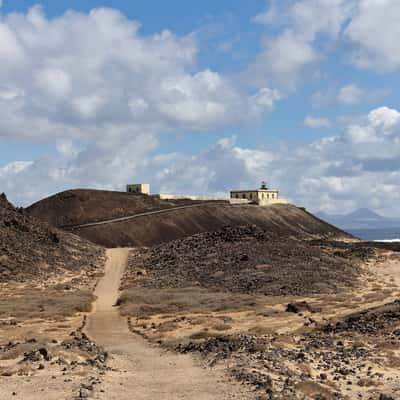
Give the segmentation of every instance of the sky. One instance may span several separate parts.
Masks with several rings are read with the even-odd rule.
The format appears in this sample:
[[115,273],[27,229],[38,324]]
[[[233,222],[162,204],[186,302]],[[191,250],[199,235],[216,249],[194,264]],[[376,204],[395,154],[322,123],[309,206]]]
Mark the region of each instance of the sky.
[[150,182],[153,192],[226,195],[229,190],[255,188],[264,180],[292,202],[316,212],[344,213],[366,206],[387,216],[400,217],[400,115],[399,92],[400,48],[397,43],[400,32],[400,2],[396,0],[211,0],[127,1],[117,0],[61,1],[0,0],[0,187],[16,205],[24,206],[61,190],[82,187],[122,191],[127,183]]

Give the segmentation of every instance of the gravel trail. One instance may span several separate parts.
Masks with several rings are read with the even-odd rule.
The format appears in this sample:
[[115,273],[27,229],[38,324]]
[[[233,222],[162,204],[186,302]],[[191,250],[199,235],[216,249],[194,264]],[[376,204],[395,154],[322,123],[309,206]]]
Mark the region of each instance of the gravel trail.
[[94,304],[92,313],[88,316],[85,333],[99,345],[104,346],[111,356],[109,365],[112,369],[105,376],[102,384],[98,386],[94,394],[94,399],[118,399],[153,400],[157,399],[180,400],[188,399],[205,400],[252,399],[254,395],[244,387],[227,377],[222,371],[202,367],[200,362],[190,356],[171,353],[151,345],[141,337],[130,332],[126,320],[120,316],[118,309],[114,305],[118,297],[120,280],[126,268],[128,257],[128,249],[112,249],[107,252],[108,258],[104,277],[100,280],[95,293],[98,298]]

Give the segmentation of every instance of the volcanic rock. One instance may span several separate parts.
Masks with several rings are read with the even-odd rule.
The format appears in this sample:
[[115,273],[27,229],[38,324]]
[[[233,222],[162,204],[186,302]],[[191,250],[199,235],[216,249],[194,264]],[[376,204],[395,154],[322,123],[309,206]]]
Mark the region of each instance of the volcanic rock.
[[22,209],[17,209],[9,202],[3,193],[0,197],[0,282],[9,281],[25,281],[35,279],[45,280],[51,275],[63,271],[78,271],[95,267],[93,263],[103,254],[103,250],[89,242],[71,234],[62,232],[51,226],[26,214]]

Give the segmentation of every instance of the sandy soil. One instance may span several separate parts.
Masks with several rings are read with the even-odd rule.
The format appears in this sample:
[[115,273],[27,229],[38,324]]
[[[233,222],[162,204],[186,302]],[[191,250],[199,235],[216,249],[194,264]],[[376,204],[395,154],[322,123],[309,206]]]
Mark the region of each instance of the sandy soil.
[[[337,293],[322,293],[306,296],[253,296],[253,307],[248,307],[247,298],[235,293],[236,304],[232,304],[229,296],[214,296],[215,304],[210,304],[211,292],[207,296],[197,288],[182,289],[177,289],[180,295],[175,295],[174,289],[149,289],[136,286],[132,298],[134,307],[130,309],[122,303],[122,312],[131,316],[131,329],[154,343],[162,343],[163,347],[172,348],[184,353],[201,354],[214,366],[223,366],[241,381],[251,382],[267,391],[272,390],[274,399],[360,399],[371,400],[400,398],[400,376],[398,372],[400,363],[399,340],[396,335],[400,322],[395,313],[380,317],[376,324],[365,319],[353,329],[349,324],[342,332],[324,333],[323,327],[344,320],[348,316],[394,302],[400,298],[400,252],[377,248],[362,259],[357,285]],[[139,281],[148,279],[147,264],[139,263],[134,271]],[[314,311],[302,310],[297,313],[287,312],[287,304],[300,304],[304,302]],[[372,333],[359,332],[358,326],[372,328]],[[195,259],[192,263],[192,269],[201,268]],[[131,252],[131,261],[140,259],[134,257],[139,250]]]
[[106,374],[102,383],[97,387],[93,395],[95,399],[132,399],[133,393],[136,400],[145,399],[205,399],[209,400],[218,399],[252,399],[252,393],[242,386],[230,380],[223,372],[204,367],[196,360],[190,356],[180,355],[160,349],[151,345],[141,337],[130,332],[126,321],[114,306],[119,294],[119,284],[127,264],[128,256],[128,249],[114,249],[108,251],[108,259],[105,275],[100,281],[95,292],[98,298],[94,305],[93,311],[88,317],[85,331],[88,336],[109,351],[111,358],[108,364],[113,370]]
[[[15,283],[0,283],[0,400],[16,399],[31,400],[41,399],[52,400],[70,400],[78,397],[82,386],[97,381],[106,368],[105,364],[96,362],[96,357],[102,352],[95,345],[84,339],[80,333],[85,315],[77,310],[89,310],[96,279],[103,269],[100,262],[97,271],[90,272],[70,273],[52,278],[45,282]],[[39,348],[49,353],[45,359],[36,353]]]
[[[33,400],[41,399],[46,400],[70,400],[78,397],[80,385],[87,383],[90,376],[98,376],[99,370],[86,362],[87,354],[74,349],[68,350],[62,343],[69,340],[71,329],[77,331],[82,324],[82,316],[76,316],[57,323],[51,323],[41,320],[29,320],[16,326],[0,327],[0,343],[13,343],[9,350],[0,347],[0,399]],[[52,356],[50,361],[43,360],[38,362],[24,361],[24,354],[36,348],[48,348]]]

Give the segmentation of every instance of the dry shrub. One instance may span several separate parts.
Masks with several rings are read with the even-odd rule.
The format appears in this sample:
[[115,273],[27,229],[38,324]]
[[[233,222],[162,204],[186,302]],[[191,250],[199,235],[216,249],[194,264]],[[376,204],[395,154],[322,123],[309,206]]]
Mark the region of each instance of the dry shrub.
[[375,387],[379,386],[379,384],[378,382],[373,380],[370,378],[361,378],[357,383],[358,386],[363,387]]
[[0,302],[0,319],[11,318],[15,318],[18,320],[37,319],[35,318],[62,320],[79,312],[89,312],[91,309],[91,304],[94,299],[93,294],[88,290],[82,290],[63,292],[59,290],[50,289],[46,290],[34,289],[25,290],[16,296],[7,297]]
[[270,327],[258,325],[259,326],[254,326],[249,329],[248,333],[255,335],[262,335],[271,334],[273,331]]
[[256,296],[235,294],[227,292],[218,292],[200,288],[194,287],[167,289],[154,289],[135,287],[124,291],[118,301],[118,305],[120,305],[122,314],[134,317],[141,318],[152,315],[186,312],[195,313],[203,313],[227,311],[235,311],[252,310],[256,307],[262,305],[262,299]]
[[296,385],[297,393],[304,394],[306,398],[310,398],[314,399],[321,398],[328,400],[334,400],[336,397],[331,389],[311,380],[306,380]]
[[193,325],[203,325],[207,324],[209,320],[213,318],[214,317],[210,316],[204,315],[206,316],[201,316],[193,318],[190,319],[190,324]]
[[228,324],[222,323],[217,323],[213,325],[210,327],[214,330],[219,331],[226,331],[232,329],[232,326]]
[[190,339],[195,340],[197,340],[208,339],[208,338],[213,336],[213,334],[211,333],[206,329],[203,330],[195,333],[194,332],[191,336],[190,334]]
[[169,332],[174,331],[178,328],[178,324],[176,322],[170,321],[166,321],[168,322],[164,322],[157,327],[157,332],[161,333],[165,333]]
[[363,301],[365,302],[369,302],[384,301],[388,296],[388,295],[382,292],[371,292],[369,293],[364,295],[363,297]]

